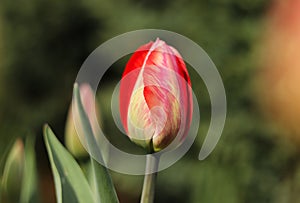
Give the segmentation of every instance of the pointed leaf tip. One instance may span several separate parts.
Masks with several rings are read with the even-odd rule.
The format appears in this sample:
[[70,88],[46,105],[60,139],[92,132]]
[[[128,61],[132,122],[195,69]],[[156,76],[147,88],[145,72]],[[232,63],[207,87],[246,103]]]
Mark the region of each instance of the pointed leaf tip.
[[56,137],[51,129],[48,125],[44,125],[44,137],[46,146],[50,161],[54,178],[57,200],[58,203],[67,202],[76,202],[80,203],[91,202],[95,202],[94,196],[88,183],[79,165],[67,150],[63,146]]

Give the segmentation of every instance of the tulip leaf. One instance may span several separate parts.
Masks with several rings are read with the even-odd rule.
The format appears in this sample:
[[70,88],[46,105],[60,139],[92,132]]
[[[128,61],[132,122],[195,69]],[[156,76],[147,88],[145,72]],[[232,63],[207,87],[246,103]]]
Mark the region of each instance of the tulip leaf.
[[[112,203],[119,202],[111,177],[106,167],[100,164],[91,157],[91,176],[92,180],[90,181],[94,190],[96,197],[99,202],[108,202]],[[102,160],[103,164],[103,158],[99,149],[88,118],[84,110],[81,99],[79,89],[77,84],[75,84],[74,87],[73,97],[75,102],[75,107],[78,111],[80,120],[84,134],[85,134],[87,143],[88,151],[98,158]]]
[[57,200],[58,203],[67,202],[76,202],[80,203],[95,202],[93,194],[88,182],[83,173],[80,167],[71,155],[63,146],[58,140],[50,128],[47,124],[44,128],[44,137],[51,165],[54,178]]
[[23,203],[31,203],[40,202],[38,201],[37,178],[37,174],[36,163],[35,152],[34,147],[35,141],[32,136],[28,136],[25,143],[25,162],[24,175],[22,181],[22,187],[20,195],[20,202]]

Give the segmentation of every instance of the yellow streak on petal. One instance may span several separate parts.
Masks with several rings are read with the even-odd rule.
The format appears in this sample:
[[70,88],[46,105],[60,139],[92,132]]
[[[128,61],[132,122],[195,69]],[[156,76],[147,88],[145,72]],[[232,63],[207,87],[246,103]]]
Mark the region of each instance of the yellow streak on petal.
[[151,114],[144,98],[143,93],[143,88],[141,88],[134,92],[131,98],[130,105],[128,111],[128,135],[130,139],[139,140],[139,144],[143,146],[149,144],[150,141],[155,131],[156,130],[152,128],[151,123]]

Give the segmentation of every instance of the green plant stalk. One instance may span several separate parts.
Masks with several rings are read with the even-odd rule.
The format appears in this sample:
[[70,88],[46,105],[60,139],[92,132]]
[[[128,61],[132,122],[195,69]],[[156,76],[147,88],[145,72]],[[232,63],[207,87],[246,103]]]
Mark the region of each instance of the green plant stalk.
[[[146,160],[146,167],[142,194],[140,203],[153,203],[154,201],[155,186],[157,174],[157,172],[156,172],[158,168],[159,159],[151,154],[148,154]],[[155,171],[154,173],[150,173],[154,171]]]

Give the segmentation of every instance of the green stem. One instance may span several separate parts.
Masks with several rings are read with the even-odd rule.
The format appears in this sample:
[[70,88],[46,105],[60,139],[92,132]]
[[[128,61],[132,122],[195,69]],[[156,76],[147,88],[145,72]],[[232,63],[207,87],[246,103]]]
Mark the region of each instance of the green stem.
[[146,167],[144,180],[143,187],[142,195],[140,203],[153,203],[154,201],[155,184],[156,180],[157,172],[158,167],[159,159],[151,154],[148,154],[146,160]]

